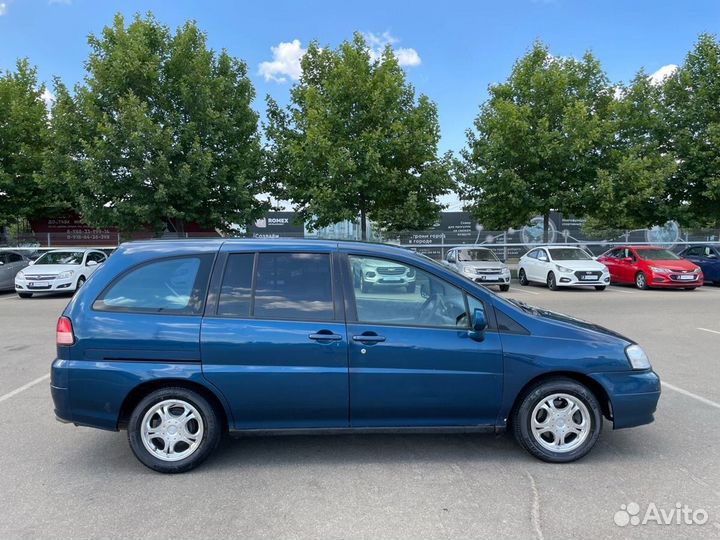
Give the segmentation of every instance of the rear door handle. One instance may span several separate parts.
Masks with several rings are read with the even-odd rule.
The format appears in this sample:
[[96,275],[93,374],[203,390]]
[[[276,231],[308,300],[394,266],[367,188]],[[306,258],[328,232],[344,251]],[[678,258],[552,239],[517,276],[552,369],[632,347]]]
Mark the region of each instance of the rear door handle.
[[353,341],[364,343],[374,343],[383,342],[387,339],[383,336],[373,335],[354,335],[352,337]]
[[309,339],[317,341],[338,341],[342,339],[342,335],[331,333],[325,333],[319,332],[321,333],[315,333],[307,335]]

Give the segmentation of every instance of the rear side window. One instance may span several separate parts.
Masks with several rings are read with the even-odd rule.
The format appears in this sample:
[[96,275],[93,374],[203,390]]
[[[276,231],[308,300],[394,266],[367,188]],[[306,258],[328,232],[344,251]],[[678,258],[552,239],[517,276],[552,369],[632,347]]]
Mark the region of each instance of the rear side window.
[[255,253],[245,253],[243,254],[231,254],[226,265],[219,300],[217,313],[221,316],[238,317],[245,317],[250,316],[252,295],[252,279]]
[[334,314],[330,258],[329,254],[309,253],[260,253],[258,256],[252,316],[259,318],[314,320],[333,320]]
[[117,278],[101,295],[94,303],[93,308],[97,310],[129,312],[181,314],[196,314],[201,312],[206,290],[209,272],[212,261],[212,255],[204,255],[163,259],[138,266]]

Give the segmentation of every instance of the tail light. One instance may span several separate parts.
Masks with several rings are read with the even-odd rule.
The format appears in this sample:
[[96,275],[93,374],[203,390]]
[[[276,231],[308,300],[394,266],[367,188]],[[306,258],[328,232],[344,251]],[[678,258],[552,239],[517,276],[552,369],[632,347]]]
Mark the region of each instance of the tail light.
[[74,344],[74,335],[71,321],[68,317],[62,316],[57,320],[56,335],[56,344],[59,346],[68,346]]

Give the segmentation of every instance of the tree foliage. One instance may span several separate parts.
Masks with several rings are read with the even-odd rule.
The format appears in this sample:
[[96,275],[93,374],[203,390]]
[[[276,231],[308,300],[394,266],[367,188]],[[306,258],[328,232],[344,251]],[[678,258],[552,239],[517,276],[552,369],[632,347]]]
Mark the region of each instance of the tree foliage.
[[692,226],[720,226],[720,43],[712,35],[702,34],[683,64],[664,84],[665,126],[669,149],[677,158],[678,166],[668,185],[670,202],[681,223]]
[[17,61],[15,72],[6,72],[0,78],[0,226],[8,224],[16,220],[36,216],[48,203],[44,198],[38,179],[42,168],[44,152],[48,141],[47,109],[42,98],[44,87],[38,85],[36,71],[25,58]]
[[53,111],[54,151],[47,161],[48,171],[67,181],[76,197],[82,217],[93,226],[118,226],[121,231],[135,231],[146,225],[161,233],[170,219],[181,232],[184,222],[193,221],[209,227],[226,228],[232,223],[246,224],[261,215],[267,206],[255,197],[262,191],[261,151],[257,128],[257,116],[250,106],[254,93],[245,64],[224,52],[216,53],[207,48],[206,37],[193,22],[187,22],[173,34],[150,15],[144,18],[137,15],[127,27],[122,16],[117,14],[112,25],[103,29],[100,36],[89,36],[90,54],[86,64],[87,73],[84,84],[77,86],[73,97],[60,83],[56,83],[57,102]]
[[437,198],[452,186],[448,171],[448,159],[437,157],[439,130],[436,106],[424,95],[417,99],[390,47],[376,60],[371,59],[366,42],[356,33],[352,42],[345,42],[335,51],[312,42],[302,60],[303,75],[291,91],[291,104],[284,110],[268,97],[269,176],[277,180],[280,186],[279,196],[291,200],[302,217],[312,226],[321,227],[345,220],[361,218],[363,238],[366,238],[366,221],[369,217],[385,229],[400,230],[425,227],[435,220],[440,209]]
[[580,60],[553,56],[543,44],[535,43],[531,50],[516,63],[507,81],[489,88],[490,96],[474,123],[475,131],[468,131],[468,147],[463,150],[458,172],[463,184],[462,197],[468,204],[468,209],[489,229],[523,226],[538,214],[544,216],[546,242],[550,211],[556,211],[580,215],[585,214],[587,186],[598,182],[598,170],[604,161],[607,145],[612,136],[610,117],[613,99],[612,89],[598,61],[588,52]]

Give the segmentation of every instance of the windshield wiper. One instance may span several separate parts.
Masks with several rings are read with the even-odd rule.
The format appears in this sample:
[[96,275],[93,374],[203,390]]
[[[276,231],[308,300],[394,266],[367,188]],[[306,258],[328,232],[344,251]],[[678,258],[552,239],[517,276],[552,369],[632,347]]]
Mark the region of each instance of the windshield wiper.
[[538,310],[535,307],[531,306],[524,302],[519,300],[513,299],[508,299],[508,301],[519,307],[525,311],[534,314],[538,314]]

